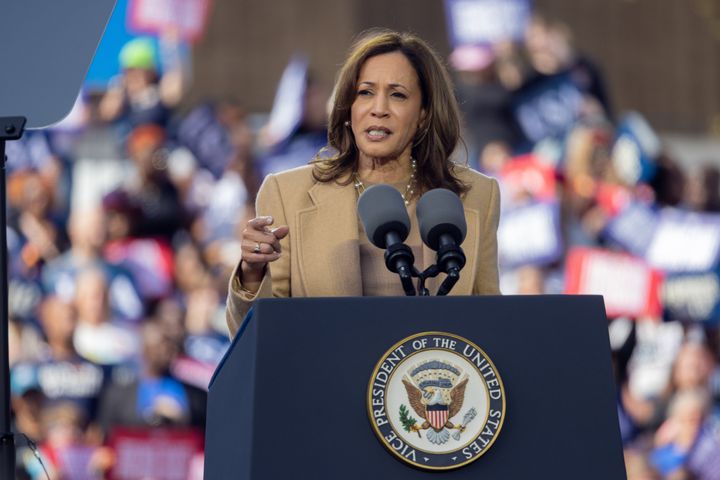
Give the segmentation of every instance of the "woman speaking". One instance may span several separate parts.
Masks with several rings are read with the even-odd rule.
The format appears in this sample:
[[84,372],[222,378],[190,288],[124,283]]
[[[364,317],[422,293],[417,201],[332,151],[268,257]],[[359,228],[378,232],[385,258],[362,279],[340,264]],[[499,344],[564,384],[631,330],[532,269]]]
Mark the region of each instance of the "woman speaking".
[[[405,243],[411,247],[420,270],[435,263],[435,252],[423,246],[415,217],[416,202],[423,193],[434,188],[450,189],[462,198],[467,225],[467,237],[462,245],[468,261],[452,293],[456,295],[499,294],[496,239],[500,202],[497,182],[469,168],[455,164],[449,159],[459,140],[459,112],[449,76],[438,56],[424,41],[410,34],[382,31],[365,36],[354,45],[338,76],[328,128],[329,157],[317,158],[310,165],[268,176],[259,191],[256,204],[257,217],[249,221],[242,233],[242,257],[231,277],[227,307],[228,325],[233,336],[255,299],[270,297],[403,295],[402,287],[396,275],[386,269],[383,250],[372,245],[365,235],[356,212],[358,196],[371,185],[383,183],[395,186],[405,201],[411,221],[410,233]],[[431,289],[440,278],[427,282]]]

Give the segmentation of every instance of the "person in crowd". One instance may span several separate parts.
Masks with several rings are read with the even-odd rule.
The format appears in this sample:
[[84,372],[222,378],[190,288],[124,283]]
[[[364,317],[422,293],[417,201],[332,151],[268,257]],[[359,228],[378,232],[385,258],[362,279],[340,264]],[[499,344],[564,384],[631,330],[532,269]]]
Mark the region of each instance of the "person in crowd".
[[149,38],[136,38],[127,43],[120,52],[119,59],[122,72],[114,81],[101,100],[99,107],[99,117],[106,122],[124,122],[128,129],[144,124],[168,125],[172,109],[181,101],[185,89],[183,76],[181,68],[173,68],[160,75],[155,46]]
[[498,75],[495,53],[491,46],[467,45],[456,48],[450,56],[450,62],[456,72],[458,96],[464,119],[464,137],[471,150],[470,159],[481,159],[492,154],[484,150],[490,145],[492,150],[499,145],[509,148],[516,144],[519,134],[511,108],[512,92],[504,86]]
[[[466,270],[452,294],[499,294],[496,234],[500,208],[498,182],[467,168],[455,164],[449,159],[458,142],[460,124],[458,108],[448,74],[439,58],[424,41],[410,34],[382,31],[363,36],[355,45],[339,74],[329,121],[328,145],[337,151],[330,157],[318,159],[310,165],[267,177],[257,197],[257,217],[249,221],[242,235],[242,258],[231,279],[227,315],[230,330],[234,333],[252,302],[258,297],[283,296],[402,295],[400,283],[385,269],[382,250],[375,247],[362,235],[355,209],[358,195],[374,184],[383,183],[395,186],[403,196],[412,219],[418,197],[427,190],[443,187],[461,195],[469,220],[465,251],[475,269]],[[418,228],[414,221],[408,242],[425,264]],[[345,269],[335,269],[336,261],[344,261]]]
[[720,171],[715,165],[706,165],[694,172],[687,178],[686,182],[684,199],[688,209],[698,212],[716,213],[720,212]]
[[46,342],[44,355],[35,365],[39,388],[50,402],[69,401],[75,403],[89,419],[96,413],[97,403],[104,383],[104,374],[101,367],[86,360],[79,356],[73,343],[73,337],[78,320],[73,305],[56,296],[49,296],[41,303],[39,315]]
[[99,415],[99,422],[105,435],[110,435],[115,426],[136,427],[186,426],[204,428],[205,416],[206,393],[179,380],[170,373],[170,369],[180,350],[180,345],[164,332],[160,324],[155,319],[147,319],[142,326],[142,373],[138,378],[126,384],[115,383],[109,386],[102,399]]
[[107,366],[116,366],[130,364],[135,361],[138,353],[138,341],[134,325],[123,322],[112,317],[108,300],[108,285],[106,276],[102,269],[91,267],[82,271],[78,274],[74,300],[74,306],[76,310],[78,322],[74,332],[73,342],[76,350],[85,359],[95,364]]
[[143,124],[133,129],[128,137],[127,144],[128,153],[135,169],[135,175],[129,179],[123,190],[137,213],[130,227],[130,232],[133,236],[144,237],[159,237],[169,239],[185,224],[184,210],[177,190],[168,176],[167,168],[168,150],[166,144],[166,132],[164,128],[151,124]]
[[44,438],[39,447],[44,463],[51,477],[64,480],[92,480],[103,478],[93,458],[101,448],[88,442],[85,434],[88,423],[87,412],[83,411],[78,405],[72,402],[58,402],[49,405],[43,412],[42,423]]
[[50,186],[46,184],[42,176],[32,171],[15,174],[9,186],[9,197],[12,208],[9,225],[18,235],[22,244],[21,259],[28,277],[33,276],[29,272],[39,272],[44,264],[56,258],[65,244],[65,240],[57,223],[51,217],[52,198]]
[[689,478],[687,464],[692,449],[701,433],[701,429],[711,406],[709,394],[705,388],[681,389],[673,396],[669,406],[667,418],[658,429],[654,437],[655,447],[650,458],[652,463],[666,478],[677,479],[684,479]]
[[78,209],[71,214],[67,227],[70,240],[70,248],[46,265],[42,273],[42,281],[44,289],[50,295],[59,295],[69,300],[73,297],[78,272],[89,267],[97,267],[105,272],[109,285],[109,301],[113,313],[124,320],[135,320],[143,315],[143,304],[135,282],[130,272],[123,265],[109,261],[103,254],[103,249],[107,240],[107,216],[101,207],[92,208]]
[[302,106],[297,126],[287,133],[286,138],[276,138],[270,131],[268,124],[259,132],[259,145],[267,151],[258,158],[256,167],[262,176],[305,165],[312,156],[327,143],[327,104],[328,94],[325,87],[315,80],[312,75],[308,74],[305,79],[305,86],[302,96]]
[[581,112],[583,118],[599,118],[603,117],[612,118],[612,111],[609,97],[602,74],[597,66],[589,59],[578,54],[575,50],[573,44],[572,33],[568,26],[560,21],[552,20],[536,14],[531,20],[527,28],[524,43],[532,71],[528,76],[524,88],[541,81],[545,78],[557,75],[568,75],[573,83],[584,96]]

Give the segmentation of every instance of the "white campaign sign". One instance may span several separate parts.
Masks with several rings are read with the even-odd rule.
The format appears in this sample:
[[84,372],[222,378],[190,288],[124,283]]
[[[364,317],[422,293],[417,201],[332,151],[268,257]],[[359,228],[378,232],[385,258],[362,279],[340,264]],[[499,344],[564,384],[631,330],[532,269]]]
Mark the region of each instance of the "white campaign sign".
[[673,272],[690,271],[700,272],[710,270],[715,266],[720,246],[720,225],[713,223],[686,221],[682,222],[674,221],[661,221],[647,251],[647,259],[650,264],[660,269]]
[[647,267],[641,262],[635,260],[614,255],[608,255],[597,253],[589,257],[580,282],[580,294],[594,294],[603,295],[607,311],[642,311],[645,307],[650,278]]
[[506,264],[535,263],[545,260],[551,260],[555,253],[559,252],[559,240],[552,208],[544,203],[533,206],[506,212],[501,220],[498,231],[499,250],[501,263]]

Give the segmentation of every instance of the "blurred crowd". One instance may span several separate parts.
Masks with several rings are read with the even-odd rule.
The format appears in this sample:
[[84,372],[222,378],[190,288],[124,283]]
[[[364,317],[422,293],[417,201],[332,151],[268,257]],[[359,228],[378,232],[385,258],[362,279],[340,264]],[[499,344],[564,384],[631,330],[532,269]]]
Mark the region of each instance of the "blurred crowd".
[[[15,428],[32,441],[18,450],[18,478],[45,478],[33,446],[53,479],[150,478],[200,478],[207,384],[229,344],[223,312],[228,279],[239,258],[238,230],[254,213],[254,197],[265,174],[305,164],[325,145],[328,90],[305,71],[296,95],[300,114],[283,129],[247,113],[235,98],[186,106],[187,83],[181,68],[161,68],[153,43],[136,38],[120,51],[121,73],[106,90],[80,97],[70,118],[55,128],[29,132],[8,147],[11,386]],[[618,410],[629,479],[720,479],[718,332],[714,309],[669,308],[667,284],[676,277],[715,280],[717,259],[687,268],[654,261],[648,247],[633,241],[656,232],[665,213],[696,215],[710,222],[720,210],[720,171],[712,165],[691,172],[681,169],[640,114],[616,114],[599,68],[574,48],[571,30],[562,22],[534,16],[523,39],[455,48],[448,59],[464,116],[464,143],[456,158],[501,181],[503,208],[499,238],[502,289],[505,294],[604,293],[618,279],[601,276],[593,288],[569,287],[569,278],[589,276],[573,258],[603,254],[636,262],[653,281],[652,288],[624,289],[618,309],[606,297],[618,390]],[[190,445],[179,456],[180,471],[155,473],[152,459],[137,460],[139,452],[159,458],[169,449],[156,434],[139,435],[143,428],[148,432],[168,431],[176,445]],[[718,301],[719,282],[706,302]]]

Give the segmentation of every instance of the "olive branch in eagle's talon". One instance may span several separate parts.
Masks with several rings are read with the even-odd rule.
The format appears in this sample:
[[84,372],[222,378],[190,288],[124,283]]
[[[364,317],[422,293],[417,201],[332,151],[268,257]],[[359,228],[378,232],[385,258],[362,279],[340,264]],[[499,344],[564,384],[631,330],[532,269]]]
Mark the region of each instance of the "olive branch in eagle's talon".
[[402,403],[399,409],[400,416],[400,420],[402,424],[405,431],[410,432],[415,431],[421,439],[420,428],[416,426],[417,420],[411,416],[407,407]]

